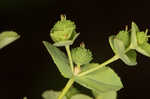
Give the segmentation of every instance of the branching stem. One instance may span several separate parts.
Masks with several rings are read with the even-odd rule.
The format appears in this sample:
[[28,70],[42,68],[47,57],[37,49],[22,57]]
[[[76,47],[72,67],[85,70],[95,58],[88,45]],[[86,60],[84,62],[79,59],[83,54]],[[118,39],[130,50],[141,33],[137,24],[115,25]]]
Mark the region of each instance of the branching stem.
[[111,63],[119,59],[119,57],[120,56],[116,55],[114,56],[103,63],[96,67],[88,70],[84,72],[82,72],[77,76],[83,76],[87,74],[97,70],[109,64],[110,63]]
[[[119,55],[117,54],[115,55],[114,56],[103,63],[96,67],[88,70],[79,74],[78,76],[83,76],[94,71],[98,70],[98,69],[103,67],[119,59],[120,59]],[[124,52],[124,54],[128,52],[130,49],[131,51],[131,46],[129,46]]]
[[[99,65],[98,66],[88,70],[84,72],[82,72],[76,76],[80,76],[78,77],[86,75],[99,69],[117,60],[120,58],[118,54],[117,54],[115,55],[114,56],[103,63]],[[68,82],[63,90],[61,94],[58,98],[58,99],[62,99],[70,88],[74,82],[74,77],[72,77]],[[74,72],[72,59],[70,50],[70,46],[65,46],[69,59],[70,64],[72,72]],[[131,48],[130,49],[131,46],[125,50],[124,53],[128,52]],[[80,69],[80,65],[78,65],[79,70]]]
[[[69,80],[66,85],[65,87],[58,98],[59,99],[63,99],[63,98],[70,88],[74,82],[74,77],[73,77],[70,79]],[[74,68],[72,60],[72,58],[70,50],[70,46],[68,45],[66,46],[65,46],[68,56],[70,65],[72,72],[73,73],[74,73],[74,69],[72,68]]]

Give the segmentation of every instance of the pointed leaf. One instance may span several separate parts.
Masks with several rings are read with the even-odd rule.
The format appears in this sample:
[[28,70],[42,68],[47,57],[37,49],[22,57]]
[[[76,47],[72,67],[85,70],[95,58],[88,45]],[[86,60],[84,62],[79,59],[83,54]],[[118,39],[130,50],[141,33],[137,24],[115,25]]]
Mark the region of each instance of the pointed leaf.
[[127,54],[120,55],[121,60],[126,64],[130,66],[133,66],[137,64],[136,59],[136,55],[137,57],[136,52],[137,51],[131,50],[126,53]]
[[95,93],[94,91],[94,94],[96,98],[97,99],[117,99],[117,92],[113,91],[109,91],[111,92],[101,93]]
[[59,47],[70,45],[72,45],[73,42],[70,40],[66,41],[63,41],[54,43],[53,45]]
[[145,43],[143,44],[138,46],[136,49],[138,52],[146,56],[150,57],[150,44],[149,43]]
[[[42,94],[42,97],[45,99],[58,99],[58,95],[59,96],[61,92],[58,91],[48,90],[46,91]],[[65,95],[63,98],[63,99],[67,99]]]
[[118,39],[114,38],[114,47],[116,51],[117,52],[115,53],[120,55],[124,53],[125,49],[125,47],[122,41]]
[[4,47],[13,42],[19,38],[21,37],[15,32],[13,31],[6,31],[1,33],[0,34],[0,49]]
[[[85,87],[98,92],[105,92],[112,91],[116,91],[120,90],[123,86],[119,77],[111,68],[107,67],[103,67],[98,70],[83,76],[76,76],[75,81],[80,84],[84,86]],[[86,66],[89,68],[91,66],[91,67],[95,64],[87,64],[90,65],[90,66]],[[97,65],[96,63],[95,66]]]
[[125,48],[125,47],[122,41],[118,39],[114,36],[110,36],[109,38],[109,42],[112,49],[115,54],[122,54],[124,52]]
[[115,54],[119,55],[120,59],[126,64],[130,66],[132,66],[137,64],[136,59],[136,52],[132,50],[133,51],[127,51],[129,52],[125,53],[125,47],[122,41],[118,39],[113,36],[111,36],[109,40],[110,40],[110,43],[111,47],[113,50]]
[[54,43],[53,45],[59,47],[63,46],[72,45],[77,37],[79,36],[79,33],[78,33],[76,34],[75,34],[74,38],[71,40],[63,41]]
[[81,92],[74,87],[71,87],[67,93],[66,92],[66,97],[69,99],[73,96],[80,93]]
[[[139,29],[138,26],[134,22],[132,22],[132,28],[131,28],[131,47],[132,49],[136,49],[136,51],[138,51],[140,53],[144,55],[150,57],[150,44],[148,42],[146,42],[142,44],[137,43],[137,33],[141,34],[140,33],[143,33],[144,34],[143,32],[140,32],[140,30]],[[141,36],[140,37],[141,39],[144,39],[144,38],[141,38]],[[147,31],[146,32],[147,32]],[[147,33],[146,33],[147,34]]]
[[22,98],[25,99],[27,99],[27,97]]
[[96,67],[101,64],[98,63],[88,63],[90,64],[86,64],[81,67],[81,72],[84,72],[90,69],[91,69]]
[[82,94],[77,94],[73,96],[72,95],[71,99],[94,99],[86,95]]
[[54,46],[49,43],[50,42],[44,41],[43,42],[49,53],[51,55],[54,62],[61,73],[64,77],[69,78],[72,76],[71,68],[70,68],[68,60],[65,54],[60,50]]
[[109,37],[109,43],[114,53],[117,53],[116,49],[114,47],[114,40],[115,36],[113,35]]
[[133,22],[132,21],[131,32],[131,48],[133,48],[133,49],[137,47],[137,34],[136,36],[137,32],[139,32],[139,29],[137,25]]
[[121,40],[123,43],[126,49],[129,45],[130,43],[130,36],[128,31],[127,30],[123,31],[125,30],[121,30],[115,37],[119,40]]

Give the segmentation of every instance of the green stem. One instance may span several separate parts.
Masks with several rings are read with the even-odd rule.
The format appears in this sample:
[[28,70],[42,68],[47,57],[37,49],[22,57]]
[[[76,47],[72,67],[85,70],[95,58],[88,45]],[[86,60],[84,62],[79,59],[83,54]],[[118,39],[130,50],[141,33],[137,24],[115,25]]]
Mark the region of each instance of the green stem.
[[82,72],[77,76],[83,76],[94,71],[98,70],[98,69],[103,67],[110,63],[111,63],[119,59],[119,57],[120,56],[116,55],[114,56],[108,60],[96,67],[88,70],[84,72]]
[[71,58],[70,46],[68,45],[66,46],[65,46],[68,56],[70,64],[70,65],[72,72],[74,72],[73,67],[72,56]]
[[[109,64],[110,63],[111,63],[119,59],[120,58],[118,54],[116,54],[116,55],[106,61],[98,66],[94,68],[88,70],[79,74],[78,76],[83,76],[94,71],[98,70],[98,69],[103,67]],[[128,51],[132,49],[132,48],[131,44],[124,52],[124,54],[128,52]]]
[[74,77],[70,79],[67,83],[65,87],[62,92],[58,98],[59,99],[63,99],[63,98],[70,88],[74,82]]

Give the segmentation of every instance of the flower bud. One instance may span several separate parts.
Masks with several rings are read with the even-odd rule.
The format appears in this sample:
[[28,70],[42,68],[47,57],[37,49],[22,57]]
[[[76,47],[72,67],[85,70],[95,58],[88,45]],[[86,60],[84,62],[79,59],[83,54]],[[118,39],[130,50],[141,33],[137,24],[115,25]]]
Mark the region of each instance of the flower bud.
[[71,21],[66,19],[66,16],[62,15],[61,16],[61,20],[59,21],[55,24],[50,32],[50,35],[53,41],[55,42],[59,42],[63,41],[72,40],[74,36],[76,33],[75,29],[76,27],[74,23],[74,22]]
[[71,52],[72,54],[72,58],[75,64],[80,65],[86,64],[90,62],[93,58],[92,59],[92,54],[90,50],[85,48],[81,46],[81,47],[74,48]]

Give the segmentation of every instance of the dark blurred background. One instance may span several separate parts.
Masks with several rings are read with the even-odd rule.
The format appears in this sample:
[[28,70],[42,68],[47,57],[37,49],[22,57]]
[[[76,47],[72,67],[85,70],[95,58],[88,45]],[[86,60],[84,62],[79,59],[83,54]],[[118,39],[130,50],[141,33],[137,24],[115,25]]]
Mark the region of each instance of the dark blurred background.
[[[125,0],[72,0],[8,0],[0,0],[0,32],[7,30],[13,30],[20,34],[21,38],[10,45],[0,50],[0,99],[22,99],[24,95],[31,99],[42,99],[41,95],[45,90],[50,89],[60,90],[64,87],[67,80],[62,77],[57,69],[48,53],[42,43],[43,39],[52,42],[49,36],[49,32],[55,22],[59,19],[59,15],[63,13],[68,16],[66,17],[76,22],[77,27],[77,31],[81,33],[80,37],[79,37],[74,46],[78,46],[81,41],[84,41],[88,48],[92,50],[95,59],[92,61],[101,63],[113,56],[113,53],[109,45],[108,40],[108,36],[115,34],[120,30],[125,28],[125,25],[130,25],[132,21],[135,21],[139,26],[141,30],[150,29],[150,15],[149,11],[150,9],[149,4],[150,2],[134,0],[129,1]],[[121,78],[125,88],[121,89],[118,93],[119,94],[118,99],[148,99],[149,95],[150,85],[150,58],[138,54],[138,65],[134,67],[129,67],[125,65],[122,61],[115,62],[110,65],[118,74]]]

